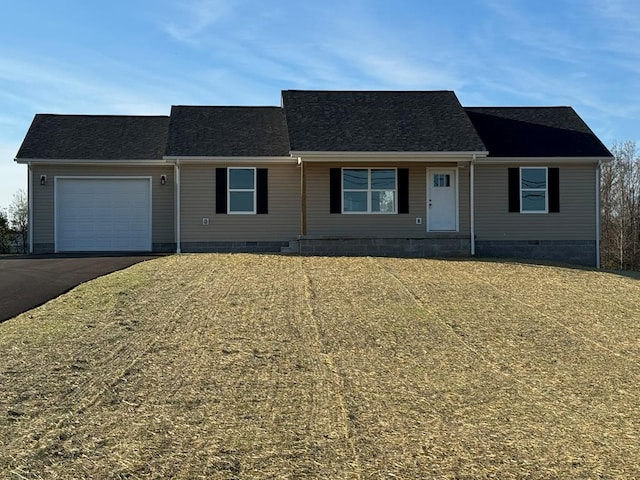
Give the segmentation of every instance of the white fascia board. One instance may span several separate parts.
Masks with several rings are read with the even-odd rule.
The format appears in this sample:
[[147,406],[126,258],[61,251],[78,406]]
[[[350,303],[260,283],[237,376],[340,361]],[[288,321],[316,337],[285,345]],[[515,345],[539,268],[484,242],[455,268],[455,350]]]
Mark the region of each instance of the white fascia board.
[[303,161],[310,162],[333,162],[356,161],[373,162],[377,161],[384,162],[392,161],[437,162],[447,159],[458,161],[471,161],[475,158],[479,158],[488,155],[488,151],[468,152],[372,152],[364,151],[360,152],[340,151],[329,151],[325,152],[315,151],[291,151],[291,157],[301,157]]
[[16,158],[15,161],[20,164],[45,165],[79,165],[102,166],[166,166],[167,162],[163,160],[106,160],[84,159],[20,159]]
[[485,164],[556,164],[579,164],[604,162],[608,162],[613,159],[610,157],[495,157],[489,158],[479,158],[476,163],[480,165]]
[[253,157],[237,156],[221,156],[213,157],[191,156],[164,156],[163,158],[166,163],[174,163],[179,162],[180,164],[195,163],[221,163],[228,164],[232,163],[237,164],[250,164],[254,165],[261,164],[265,164],[284,163],[293,164],[297,163],[297,157],[293,158],[289,156],[275,156],[261,157],[257,156]]

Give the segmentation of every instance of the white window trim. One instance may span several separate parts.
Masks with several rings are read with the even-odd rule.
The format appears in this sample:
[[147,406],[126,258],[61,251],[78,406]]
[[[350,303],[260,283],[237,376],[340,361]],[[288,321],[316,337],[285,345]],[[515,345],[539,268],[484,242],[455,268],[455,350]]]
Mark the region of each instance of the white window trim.
[[[227,167],[227,214],[232,215],[255,215],[257,211],[257,172],[255,167]],[[230,188],[230,176],[231,170],[253,170],[253,189],[244,189]],[[252,211],[231,211],[231,192],[253,192],[253,207]]]
[[[391,167],[343,167],[341,170],[341,210],[342,214],[351,215],[392,215],[397,213],[398,205],[398,181],[397,168]],[[394,208],[392,212],[372,211],[372,203],[371,198],[372,192],[383,191],[388,191],[391,189],[371,189],[371,170],[393,170],[395,178],[394,199]],[[368,185],[366,190],[350,189],[346,189],[347,192],[367,192],[367,211],[345,211],[344,204],[344,195],[345,191],[344,184],[344,170],[366,170],[368,173]]]
[[[549,214],[549,195],[548,172],[548,167],[532,166],[527,166],[525,167],[520,167],[519,172],[519,184],[520,214]],[[543,189],[525,188],[524,190],[522,187],[522,171],[524,168],[529,170],[536,169],[545,169],[545,188]],[[545,210],[523,210],[523,203],[522,196],[523,190],[529,192],[545,192]]]

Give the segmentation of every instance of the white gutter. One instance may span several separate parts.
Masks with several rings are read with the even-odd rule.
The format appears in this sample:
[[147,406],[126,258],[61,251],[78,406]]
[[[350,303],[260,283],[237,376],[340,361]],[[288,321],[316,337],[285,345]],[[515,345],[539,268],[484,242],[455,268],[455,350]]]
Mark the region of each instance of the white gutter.
[[472,156],[484,156],[487,152],[304,152],[292,151],[290,155],[304,158],[304,162],[366,162],[370,163],[377,162],[434,162],[461,161],[468,162],[472,161]]
[[31,162],[28,162],[28,226],[28,231],[29,251],[32,255],[34,249],[33,234],[33,184],[33,175]]
[[129,160],[125,159],[113,160],[72,159],[40,159],[36,158],[30,159],[16,158],[15,162],[19,164],[59,165],[81,165],[104,166],[162,166],[168,163],[164,160],[143,160],[133,159]]
[[176,253],[181,253],[181,199],[180,176],[180,162],[177,158],[174,165],[174,169],[176,192],[175,191],[176,198],[175,202],[176,212]]
[[595,204],[596,210],[595,214],[596,236],[596,268],[600,270],[600,234],[601,236],[600,227],[600,193],[601,171],[601,163],[599,160],[596,167],[595,197]]
[[293,163],[297,162],[296,158],[280,156],[216,156],[182,156],[178,157],[174,156],[163,156],[164,163],[169,162],[179,161],[183,164],[188,163],[216,163],[239,164],[256,164]]
[[[489,157],[487,158],[479,158],[476,163],[489,164],[507,164],[511,163],[528,164],[578,164],[597,163],[603,161],[602,157]],[[605,161],[611,161],[611,160],[603,160]]]
[[470,164],[470,226],[470,234],[471,240],[470,244],[471,248],[471,256],[475,256],[475,190],[475,178],[475,167],[476,155],[474,154],[472,160]]
[[408,157],[459,157],[467,158],[471,155],[484,156],[488,155],[488,151],[461,151],[457,152],[451,151],[409,151],[384,151],[380,152],[362,151],[290,151],[292,157],[300,156],[309,158],[318,157],[335,157],[337,158],[352,157],[356,158],[361,157],[369,158],[384,157],[403,158]]

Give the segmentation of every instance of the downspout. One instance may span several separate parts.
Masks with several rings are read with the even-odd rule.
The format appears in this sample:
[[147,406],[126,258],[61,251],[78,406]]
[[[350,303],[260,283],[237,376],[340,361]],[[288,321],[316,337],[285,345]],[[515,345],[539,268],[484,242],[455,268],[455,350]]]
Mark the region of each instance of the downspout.
[[600,259],[600,238],[601,234],[600,229],[600,208],[601,210],[600,201],[600,194],[601,172],[601,161],[599,160],[596,167],[595,197],[596,201],[595,203],[596,209],[595,213],[596,243],[596,268],[599,269],[601,268]]
[[32,254],[34,249],[33,234],[33,185],[32,187],[33,179],[33,175],[31,162],[28,162],[28,192],[27,190],[28,198],[28,231],[29,253]]
[[306,190],[306,186],[305,167],[301,157],[298,157],[298,164],[301,170],[301,220],[301,237],[306,236],[307,230],[307,208],[306,199],[307,195]]
[[475,181],[474,179],[475,175],[475,168],[476,154],[473,154],[472,162],[471,160],[470,165],[470,229],[470,234],[471,256],[475,256],[475,193],[475,187],[474,189]]
[[181,198],[180,177],[180,173],[179,158],[174,165],[174,170],[176,190],[176,203],[175,201],[176,209],[176,252],[177,254],[181,253]]

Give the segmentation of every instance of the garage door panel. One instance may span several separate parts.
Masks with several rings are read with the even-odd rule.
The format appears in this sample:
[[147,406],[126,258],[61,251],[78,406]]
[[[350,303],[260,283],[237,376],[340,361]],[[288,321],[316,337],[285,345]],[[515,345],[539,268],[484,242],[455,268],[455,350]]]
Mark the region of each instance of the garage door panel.
[[107,179],[69,178],[58,178],[56,182],[56,251],[151,251],[151,220],[150,181],[146,178],[111,178]]

